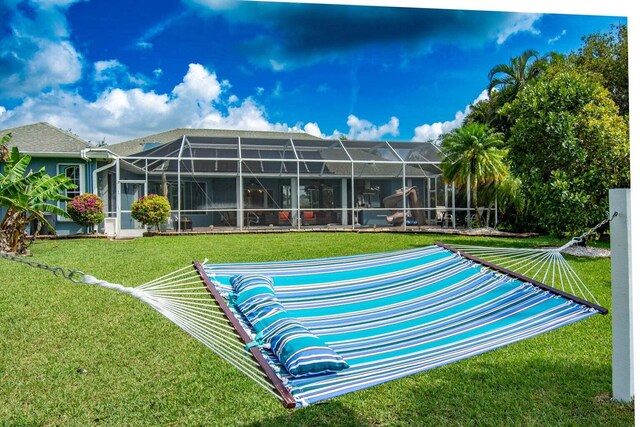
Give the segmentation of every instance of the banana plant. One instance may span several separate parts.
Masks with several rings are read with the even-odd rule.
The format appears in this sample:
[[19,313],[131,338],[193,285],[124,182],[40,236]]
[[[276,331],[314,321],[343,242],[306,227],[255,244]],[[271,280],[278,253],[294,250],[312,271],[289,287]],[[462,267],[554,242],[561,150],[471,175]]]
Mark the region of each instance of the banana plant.
[[31,156],[21,154],[15,146],[5,160],[4,171],[0,175],[0,207],[6,209],[5,214],[0,223],[0,251],[21,254],[27,254],[26,229],[29,223],[36,220],[53,230],[52,226],[45,217],[45,212],[60,216],[67,217],[67,212],[58,206],[56,202],[70,199],[64,195],[64,191],[76,188],[72,181],[63,174],[52,176],[48,175],[43,168],[35,172],[27,170],[31,161]]

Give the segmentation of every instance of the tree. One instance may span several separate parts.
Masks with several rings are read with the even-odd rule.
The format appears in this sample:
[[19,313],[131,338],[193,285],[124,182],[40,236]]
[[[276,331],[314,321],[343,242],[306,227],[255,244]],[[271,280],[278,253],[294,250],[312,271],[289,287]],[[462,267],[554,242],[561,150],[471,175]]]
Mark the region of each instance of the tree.
[[628,116],[629,110],[628,67],[628,34],[626,25],[611,26],[611,31],[604,33],[595,33],[582,38],[583,46],[576,52],[571,53],[569,57],[570,62],[576,65],[580,70],[595,73],[600,76],[599,81],[610,93],[612,99],[619,108],[621,115]]
[[485,124],[470,123],[444,136],[441,147],[444,155],[442,166],[444,179],[460,188],[470,180],[472,193],[472,202],[477,218],[482,218],[478,208],[478,191],[483,187],[495,185],[504,179],[508,174],[508,169],[503,161],[508,151],[503,148],[504,144],[502,134],[495,132]]
[[32,221],[37,220],[46,225],[53,230],[53,226],[48,222],[44,214],[49,213],[66,217],[67,213],[56,205],[55,202],[70,199],[63,195],[61,191],[76,188],[71,180],[62,174],[53,177],[46,174],[44,167],[35,173],[31,171],[25,175],[31,160],[30,156],[20,154],[15,146],[5,161],[4,174],[0,173],[0,207],[5,208],[6,212],[0,224],[0,251],[27,254],[26,228]]
[[548,72],[535,83],[524,88],[512,103],[506,105],[503,110],[514,124],[511,129],[508,159],[514,174],[522,180],[522,189],[528,204],[528,213],[539,226],[541,230],[557,235],[575,234],[600,221],[608,215],[608,189],[629,186],[629,139],[627,122],[617,114],[617,108],[605,89],[590,74],[569,70]]
[[503,104],[514,99],[519,92],[530,82],[536,78],[543,72],[546,65],[546,60],[540,57],[539,53],[534,50],[530,49],[523,52],[519,57],[512,57],[509,64],[498,64],[490,70],[488,77],[490,82],[488,86],[488,91],[490,96],[499,96]]

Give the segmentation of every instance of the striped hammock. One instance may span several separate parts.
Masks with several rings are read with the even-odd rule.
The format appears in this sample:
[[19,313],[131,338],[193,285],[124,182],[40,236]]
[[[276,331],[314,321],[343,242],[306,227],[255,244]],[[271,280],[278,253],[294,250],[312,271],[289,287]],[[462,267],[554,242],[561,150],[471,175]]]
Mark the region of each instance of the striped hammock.
[[[476,258],[441,244],[418,249],[325,259],[247,264],[194,264],[207,288],[193,278],[194,270],[180,271],[133,289],[130,293],[148,303],[277,397],[289,408],[303,406],[440,366],[531,337],[600,313],[605,315],[606,309],[540,283],[487,264]],[[256,338],[252,328],[228,300],[232,292],[230,281],[235,275],[257,273],[271,277],[279,300],[285,308],[347,361],[350,367],[339,372],[299,378],[289,375],[271,351],[265,348],[245,346]]]

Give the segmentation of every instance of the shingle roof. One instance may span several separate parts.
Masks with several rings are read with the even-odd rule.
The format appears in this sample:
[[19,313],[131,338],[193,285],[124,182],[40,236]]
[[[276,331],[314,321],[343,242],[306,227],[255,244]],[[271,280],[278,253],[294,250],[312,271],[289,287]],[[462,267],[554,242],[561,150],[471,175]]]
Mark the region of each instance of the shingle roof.
[[0,130],[0,135],[11,133],[12,137],[8,145],[9,148],[16,147],[21,151],[34,153],[43,152],[55,152],[68,153],[73,152],[78,153],[83,149],[91,147],[89,143],[74,135],[66,131],[60,129],[45,122],[38,123]]
[[230,137],[253,138],[271,138],[278,139],[287,138],[317,140],[322,139],[302,132],[251,131],[243,130],[210,129],[176,128],[171,130],[152,135],[142,137],[107,146],[108,149],[119,156],[127,156],[141,152],[145,144],[158,142],[162,144],[174,141],[184,135],[188,137]]

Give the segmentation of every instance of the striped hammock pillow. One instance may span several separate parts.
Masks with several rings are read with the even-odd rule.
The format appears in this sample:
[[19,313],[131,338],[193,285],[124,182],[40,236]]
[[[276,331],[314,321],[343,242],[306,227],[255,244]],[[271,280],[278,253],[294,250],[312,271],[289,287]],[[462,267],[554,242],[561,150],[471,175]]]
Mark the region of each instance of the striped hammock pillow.
[[257,335],[265,348],[270,348],[275,355],[289,373],[295,377],[322,374],[336,372],[345,369],[349,366],[346,361],[318,337],[311,332],[296,318],[290,315],[275,296],[272,279],[266,276],[253,274],[236,276],[231,281],[235,294],[235,304],[237,308],[253,326]]

